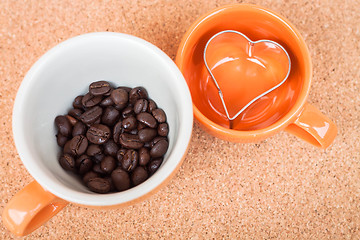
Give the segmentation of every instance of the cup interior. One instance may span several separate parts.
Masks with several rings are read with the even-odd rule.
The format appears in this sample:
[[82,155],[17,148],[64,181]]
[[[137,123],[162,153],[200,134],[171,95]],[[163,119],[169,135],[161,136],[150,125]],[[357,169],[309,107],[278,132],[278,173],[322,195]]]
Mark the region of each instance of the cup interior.
[[[18,92],[13,113],[13,127],[15,142],[21,158],[31,175],[42,185],[56,195],[66,200],[80,204],[101,206],[118,204],[132,200],[144,195],[157,187],[173,172],[180,163],[189,142],[192,128],[192,112],[191,97],[183,77],[171,59],[157,47],[141,39],[124,34],[112,33],[92,33],[73,38],[58,45],[39,59],[27,74]],[[71,107],[74,98],[87,92],[90,83],[99,80],[107,80],[115,86],[127,86],[131,87],[142,86],[146,88],[149,95],[166,114],[169,127],[169,148],[160,169],[146,181],[138,186],[123,192],[102,195],[91,192],[83,185],[77,176],[69,174],[60,167],[58,160],[60,149],[56,144],[54,119],[58,115],[66,114]]]
[[[277,89],[270,93],[262,97],[255,102],[233,121],[233,128],[237,130],[246,131],[257,130],[266,128],[278,122],[286,116],[293,108],[296,103],[300,101],[304,101],[304,94],[301,94],[309,88],[310,80],[310,62],[306,46],[302,38],[289,23],[274,13],[256,6],[238,4],[217,9],[198,20],[188,31],[184,39],[179,51],[180,56],[177,56],[177,63],[185,78],[190,89],[194,104],[196,117],[208,119],[211,124],[229,128],[229,122],[227,118],[217,91],[204,63],[203,57],[205,45],[211,37],[219,32],[226,30],[231,30],[238,31],[244,34],[253,41],[265,39],[275,41],[285,48],[289,55],[291,60],[291,69],[290,74],[286,82]],[[232,94],[239,99],[245,94]],[[237,82],[233,82],[235,87]],[[241,78],[241,72],[238,77]]]

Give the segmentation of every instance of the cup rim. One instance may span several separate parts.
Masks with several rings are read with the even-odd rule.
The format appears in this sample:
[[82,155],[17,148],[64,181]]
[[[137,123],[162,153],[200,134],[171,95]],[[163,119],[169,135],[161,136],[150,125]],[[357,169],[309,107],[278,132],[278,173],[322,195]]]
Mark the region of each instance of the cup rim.
[[[140,38],[125,33],[105,32],[94,32],[80,35],[70,38],[60,43],[53,47],[40,57],[32,66],[25,76],[18,90],[15,100],[13,109],[12,120],[13,136],[16,148],[25,167],[37,182],[47,190],[56,196],[70,202],[86,206],[114,206],[130,202],[142,198],[158,189],[158,187],[164,183],[174,175],[174,171],[178,170],[187,151],[191,136],[193,125],[193,112],[191,96],[189,89],[183,76],[171,58],[156,46],[149,42]],[[25,94],[28,87],[36,82],[36,76],[42,69],[46,61],[56,56],[58,52],[70,45],[89,39],[90,38],[117,38],[135,43],[144,49],[151,51],[158,60],[163,66],[167,67],[176,80],[174,82],[174,86],[181,94],[182,98],[177,103],[180,110],[177,143],[173,148],[170,154],[159,170],[142,184],[122,192],[103,194],[86,193],[80,192],[70,189],[63,185],[58,184],[49,177],[37,164],[25,140],[22,136],[22,116],[21,111],[24,106],[27,94]]]
[[180,42],[176,56],[175,62],[182,73],[184,66],[184,53],[189,44],[191,36],[195,33],[196,29],[209,19],[216,18],[219,13],[234,11],[242,11],[263,12],[270,15],[284,23],[292,30],[293,34],[297,39],[304,55],[305,61],[308,67],[305,72],[305,76],[304,83],[297,99],[294,105],[286,115],[276,122],[265,128],[245,131],[226,128],[212,121],[208,118],[198,109],[193,102],[193,107],[195,118],[206,128],[212,132],[216,132],[218,136],[235,141],[246,141],[249,139],[262,139],[272,135],[289,125],[301,112],[306,102],[307,97],[309,93],[312,79],[312,63],[308,48],[303,38],[297,29],[289,20],[272,10],[258,5],[250,4],[240,4],[236,3],[234,4],[230,4],[218,7],[204,14],[195,21],[188,29]]

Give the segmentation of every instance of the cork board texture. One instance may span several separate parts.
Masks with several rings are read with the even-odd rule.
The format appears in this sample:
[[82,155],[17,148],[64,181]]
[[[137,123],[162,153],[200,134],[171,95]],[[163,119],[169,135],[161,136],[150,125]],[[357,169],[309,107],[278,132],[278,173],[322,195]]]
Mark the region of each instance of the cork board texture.
[[[264,141],[251,144],[241,144],[224,141],[207,134],[195,123],[188,153],[179,171],[169,184],[148,199],[128,207],[112,210],[102,210],[90,209],[71,204],[40,228],[25,239],[251,239],[360,239],[360,233],[360,81],[360,2],[347,0],[315,1],[264,0],[246,2],[265,6],[286,17],[297,27],[307,43],[313,62],[313,82],[308,101],[318,108],[338,125],[338,135],[333,144],[325,151],[314,147],[285,132],[280,133]],[[119,0],[49,1],[39,0],[19,1],[1,0],[0,5],[0,127],[0,204],[1,212],[13,195],[33,180],[22,163],[17,153],[12,136],[12,109],[17,90],[26,73],[38,58],[55,45],[71,37],[90,32],[109,31],[132,34],[153,43],[174,59],[181,39],[189,26],[201,15],[216,7],[235,2],[215,0],[183,1],[157,0],[141,1]],[[0,222],[0,239],[15,238]]]

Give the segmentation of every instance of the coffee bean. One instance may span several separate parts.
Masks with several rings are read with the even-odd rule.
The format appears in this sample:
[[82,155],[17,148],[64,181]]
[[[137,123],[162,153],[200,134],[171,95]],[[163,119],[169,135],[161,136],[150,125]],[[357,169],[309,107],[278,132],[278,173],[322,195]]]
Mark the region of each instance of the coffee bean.
[[59,133],[56,135],[57,140],[57,144],[61,147],[63,147],[66,143],[68,140],[69,139],[65,136]]
[[87,149],[86,154],[90,156],[95,156],[96,154],[100,154],[102,151],[102,149],[100,145],[94,144],[90,144]]
[[73,128],[72,135],[73,136],[81,135],[85,135],[85,134],[87,130],[87,129],[86,125],[81,122],[77,122],[74,126]]
[[140,122],[138,122],[137,127],[137,129],[138,131],[147,127],[146,125]]
[[133,149],[138,149],[142,147],[145,144],[141,142],[138,135],[134,135],[126,133],[122,133],[119,138],[119,142],[126,148]]
[[57,116],[55,119],[55,124],[58,130],[58,132],[64,136],[70,136],[72,131],[72,126],[70,122],[67,117],[60,115],[62,116]]
[[98,193],[106,193],[110,191],[111,187],[110,183],[107,179],[97,177],[99,178],[94,178],[90,179],[87,183],[88,188],[92,191]]
[[151,99],[149,99],[148,105],[147,112],[152,113],[152,111],[156,109],[157,107],[156,103]]
[[83,105],[82,104],[82,100],[83,96],[81,95],[78,96],[74,99],[73,104],[72,104],[75,109],[82,109]]
[[166,123],[162,123],[160,124],[159,125],[157,131],[158,135],[166,137],[167,136],[169,131],[168,124]]
[[60,157],[59,162],[61,166],[64,170],[75,172],[76,170],[75,165],[75,161],[73,157],[69,154],[65,154]]
[[123,148],[119,150],[118,151],[116,156],[117,156],[118,163],[119,162],[121,162],[126,153],[127,150]]
[[104,152],[106,155],[110,155],[111,156],[116,157],[117,151],[118,153],[119,148],[118,144],[117,144],[111,139],[109,139],[104,145]]
[[122,112],[122,118],[126,118],[132,116],[134,116],[134,114],[132,106],[129,106],[125,108]]
[[130,150],[127,150],[123,158],[120,162],[123,169],[129,172],[133,171],[137,166],[138,165],[138,161],[139,157],[138,152],[132,149],[128,149]]
[[164,137],[158,136],[154,138],[150,143],[149,147],[152,148],[155,144],[161,140],[165,140],[168,138]]
[[105,157],[106,156],[102,153],[97,153],[99,154],[95,154],[93,157],[93,158],[96,163],[100,163]]
[[96,81],[98,82],[94,82],[89,85],[89,91],[92,95],[96,96],[101,95],[103,95],[107,93],[111,90],[110,84],[108,82],[104,81]]
[[112,99],[110,98],[112,97],[108,97],[104,99],[103,99],[100,104],[100,106],[105,107],[111,106],[115,104],[114,103]]
[[144,98],[144,99],[148,98],[148,94],[145,88],[141,87],[136,87],[132,89],[129,93],[129,101],[131,104],[135,104],[135,102],[139,99]]
[[76,166],[78,169],[80,175],[83,175],[88,172],[92,169],[93,163],[89,156],[85,155],[81,155],[76,161]]
[[160,158],[156,159],[155,159],[151,161],[148,165],[148,170],[150,175],[153,175],[160,167],[163,160]]
[[94,172],[95,171],[90,171],[88,172],[84,175],[82,179],[85,184],[87,184],[87,182],[91,179],[96,178],[101,176],[99,174]]
[[123,119],[122,123],[122,127],[126,130],[132,130],[136,128],[137,126],[137,121],[135,117],[133,116],[129,116],[131,117],[128,117],[124,119]]
[[100,119],[101,114],[102,116],[103,111],[101,107],[97,106],[96,106],[87,110],[80,116],[80,120],[84,123],[87,124],[91,124],[96,122],[96,120]]
[[145,112],[147,110],[148,106],[148,101],[145,99],[138,99],[134,105],[134,112],[135,114],[139,114],[141,112]]
[[84,154],[87,149],[88,145],[88,141],[86,137],[82,135],[78,135],[74,137],[70,140],[70,146],[69,146],[71,150],[72,155],[76,155],[78,156]]
[[120,121],[116,123],[113,129],[113,139],[115,143],[119,143],[119,137],[122,132],[122,122]]
[[143,113],[139,113],[136,117],[138,121],[144,124],[149,127],[154,128],[158,125],[157,124],[156,120],[151,114],[146,112],[141,112]]
[[129,189],[131,185],[129,174],[127,172],[120,168],[116,168],[111,174],[111,178],[115,187],[118,191],[123,191]]
[[130,132],[126,131],[129,133],[133,135],[137,135],[138,134],[138,130],[136,129],[131,130]]
[[116,165],[116,160],[111,156],[106,156],[101,162],[100,166],[101,170],[108,174],[110,174],[115,168],[117,164]]
[[111,106],[110,106],[106,108],[102,116],[101,121],[104,125],[105,124],[109,126],[112,126],[119,120],[120,116],[120,112],[113,107]]
[[89,93],[87,93],[82,99],[82,103],[83,107],[88,108],[93,107],[100,103],[102,100],[102,96],[95,96]]
[[162,111],[164,110],[159,108],[154,110],[153,109],[152,114],[157,121],[158,123],[162,123],[166,121],[166,115],[164,111]]
[[80,116],[82,115],[84,111],[81,109],[71,109],[70,111],[69,109],[68,115],[72,116],[73,117],[78,120],[80,120]]
[[73,126],[79,121],[73,117],[69,115],[66,115],[67,118],[72,126]]
[[65,144],[63,148],[63,153],[66,154],[70,154],[71,156],[72,152],[70,146],[70,142],[72,141],[68,140]]
[[155,129],[151,128],[146,128],[139,130],[138,134],[140,141],[146,143],[144,142],[148,142],[150,141],[157,135],[157,131]]
[[97,144],[104,144],[110,137],[111,133],[109,127],[105,125],[101,124],[93,124],[88,130],[86,134],[87,139],[92,143]]
[[93,165],[92,172],[93,170],[96,174],[97,173],[101,175],[105,175],[106,174],[101,168],[100,163],[96,163],[98,164]]
[[117,88],[119,89],[117,89],[113,90],[110,96],[115,105],[120,106],[118,107],[124,108],[128,102],[128,92],[126,90]]
[[148,174],[146,170],[142,167],[140,166],[136,168],[131,175],[131,179],[134,186],[136,186],[142,183],[148,178]]
[[111,175],[109,176],[110,175],[104,177],[104,178],[109,181],[110,185],[110,192],[112,192],[116,191],[116,188],[112,180]]
[[150,154],[148,149],[143,147],[139,149],[139,165],[143,166],[147,165],[150,160],[151,159]]
[[168,141],[164,139],[163,139],[158,142],[151,148],[150,153],[151,157],[156,158],[163,156],[166,152],[168,148]]

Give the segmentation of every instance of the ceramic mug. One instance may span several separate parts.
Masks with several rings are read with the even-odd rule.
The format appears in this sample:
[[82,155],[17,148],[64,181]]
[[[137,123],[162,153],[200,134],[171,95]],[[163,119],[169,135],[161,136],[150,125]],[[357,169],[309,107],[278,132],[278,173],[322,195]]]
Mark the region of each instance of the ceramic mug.
[[[179,168],[185,156],[191,135],[193,123],[193,115],[191,98],[189,90],[181,73],[171,59],[159,49],[146,41],[130,35],[118,33],[91,33],[72,38],[56,46],[40,58],[32,67],[26,75],[18,91],[13,111],[13,133],[16,147],[23,163],[35,180],[24,188],[13,197],[5,207],[2,218],[5,225],[10,231],[17,235],[27,235],[43,224],[58,212],[70,202],[81,205],[100,208],[113,207],[128,205],[141,200],[161,187],[174,175]],[[75,97],[88,91],[88,84],[101,79],[107,80],[115,86],[142,86],[146,88],[150,96],[167,114],[167,119],[169,126],[169,147],[162,164],[156,173],[143,183],[133,188],[119,193],[99,194],[89,191],[76,176],[64,171],[58,163],[58,157],[60,150],[56,143],[54,119],[57,115],[65,113],[69,110]]]
[[[217,8],[201,17],[193,23],[184,36],[179,46],[176,58],[176,63],[187,81],[193,100],[194,115],[206,131],[221,139],[238,142],[252,142],[262,140],[282,130],[289,132],[318,147],[325,148],[331,144],[337,133],[337,129],[334,123],[317,109],[306,101],[309,92],[312,79],[312,66],[309,52],[303,38],[295,27],[287,20],[275,12],[259,6],[244,4],[235,4]],[[210,75],[204,64],[204,49],[206,44],[213,35],[226,30],[231,30],[243,33],[253,41],[265,39],[276,42],[286,49],[291,59],[291,67],[290,74],[286,82],[277,89],[257,100],[237,118],[238,126],[234,129],[229,129],[228,120],[224,114],[219,113],[223,108],[216,88],[210,86],[215,84],[209,80]],[[235,100],[242,100],[243,95],[234,93]],[[237,87],[235,82],[230,82],[228,88]],[[241,78],[241,74],[235,77]],[[247,91],[253,91],[254,87]],[[259,83],[254,82],[254,86]],[[221,78],[216,80],[220,82]]]

